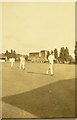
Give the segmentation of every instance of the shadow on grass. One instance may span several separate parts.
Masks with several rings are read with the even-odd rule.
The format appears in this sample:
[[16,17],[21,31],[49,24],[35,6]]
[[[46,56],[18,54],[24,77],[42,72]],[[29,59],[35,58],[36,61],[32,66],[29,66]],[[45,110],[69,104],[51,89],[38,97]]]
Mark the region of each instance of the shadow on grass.
[[44,73],[32,72],[28,72],[26,73],[37,74],[47,75],[49,74]]
[[2,98],[3,102],[10,104],[19,108],[26,111],[30,112],[30,113],[35,115],[40,118],[55,118],[66,117],[64,118],[69,117],[75,117],[75,87],[74,85],[75,81],[74,79],[70,79],[68,80],[61,80],[57,82],[41,87],[27,92],[15,95],[4,97]]

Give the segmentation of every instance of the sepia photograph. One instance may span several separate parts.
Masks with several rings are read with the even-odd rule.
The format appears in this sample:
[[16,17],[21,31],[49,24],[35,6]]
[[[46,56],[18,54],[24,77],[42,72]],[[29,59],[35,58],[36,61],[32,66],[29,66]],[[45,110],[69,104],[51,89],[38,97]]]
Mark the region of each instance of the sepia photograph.
[[42,118],[46,119],[69,118],[75,118],[76,113],[75,112],[75,78],[76,80],[75,71],[75,67],[77,63],[77,41],[75,41],[75,2],[3,2],[2,5],[2,46],[0,49],[0,67],[0,71],[2,74],[2,119],[9,118],[38,118],[42,119]]

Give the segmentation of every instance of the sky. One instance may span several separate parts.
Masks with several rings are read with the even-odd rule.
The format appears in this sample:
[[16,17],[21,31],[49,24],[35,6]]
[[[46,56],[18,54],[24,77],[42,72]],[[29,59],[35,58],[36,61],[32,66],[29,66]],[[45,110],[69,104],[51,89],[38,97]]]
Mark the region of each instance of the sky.
[[26,54],[30,53],[28,52],[33,52],[43,50],[52,50],[56,48],[57,48],[59,51],[61,47],[65,47],[67,46],[69,48],[70,52],[71,55],[74,56],[73,51],[74,51],[75,41],[75,3],[71,2],[72,3],[68,2],[49,2],[34,2],[16,3],[12,3],[8,2],[10,3],[3,3],[2,10],[2,51],[5,52],[6,50],[6,49],[10,51],[12,48],[13,50],[15,49],[17,53]]

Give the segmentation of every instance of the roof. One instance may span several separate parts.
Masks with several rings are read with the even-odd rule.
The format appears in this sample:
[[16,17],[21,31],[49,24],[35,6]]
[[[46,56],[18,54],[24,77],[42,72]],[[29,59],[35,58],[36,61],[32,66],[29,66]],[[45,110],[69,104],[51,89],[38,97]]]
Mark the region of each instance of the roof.
[[28,53],[31,54],[39,54],[39,52],[31,52],[33,53]]
[[42,50],[39,52],[43,52],[47,51],[48,53],[48,50]]

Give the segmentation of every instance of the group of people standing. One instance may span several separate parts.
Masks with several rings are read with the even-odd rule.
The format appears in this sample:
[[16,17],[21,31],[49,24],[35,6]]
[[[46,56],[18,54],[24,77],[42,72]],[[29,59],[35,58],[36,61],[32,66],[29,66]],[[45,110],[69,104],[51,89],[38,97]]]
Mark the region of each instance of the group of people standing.
[[[53,69],[54,59],[54,55],[52,50],[51,53],[48,57],[49,65],[49,66],[46,72],[46,74],[48,74],[50,70],[50,74],[53,75],[54,75]],[[24,71],[25,67],[25,60],[24,56],[21,56],[20,59],[20,70],[23,69]],[[12,68],[15,61],[15,59],[14,58],[10,58],[11,68]]]
[[[21,56],[20,59],[20,69],[23,69],[24,71],[25,67],[25,60],[24,56]],[[11,68],[12,68],[15,61],[15,58],[10,58],[9,61],[11,64]]]

